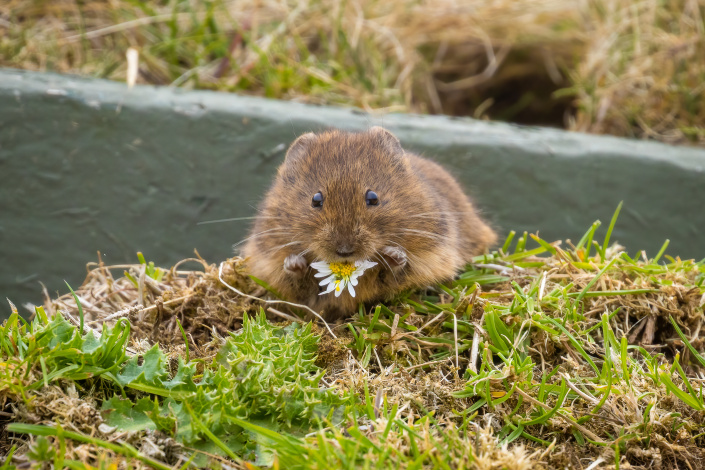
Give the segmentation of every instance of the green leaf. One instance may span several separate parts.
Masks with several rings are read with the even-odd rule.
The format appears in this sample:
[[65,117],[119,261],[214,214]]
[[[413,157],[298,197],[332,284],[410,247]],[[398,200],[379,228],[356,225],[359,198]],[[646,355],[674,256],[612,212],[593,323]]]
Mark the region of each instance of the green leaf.
[[111,399],[105,401],[102,406],[102,410],[110,412],[107,417],[106,421],[108,425],[117,427],[121,430],[126,431],[157,430],[157,427],[154,421],[148,416],[147,412],[154,412],[155,407],[159,407],[148,398],[143,398],[138,401],[136,405],[129,400],[114,396]]
[[133,356],[116,376],[119,384],[124,387],[131,384],[140,383],[148,385],[161,385],[161,380],[168,378],[166,366],[168,360],[157,344],[156,344],[142,356],[142,364],[140,364],[140,356]]

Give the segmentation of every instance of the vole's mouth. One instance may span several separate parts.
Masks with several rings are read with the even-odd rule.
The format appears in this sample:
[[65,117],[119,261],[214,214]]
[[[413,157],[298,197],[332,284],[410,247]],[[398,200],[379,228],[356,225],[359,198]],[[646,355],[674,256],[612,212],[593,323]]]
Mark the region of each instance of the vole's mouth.
[[333,257],[327,262],[332,263],[339,263],[343,264],[348,263],[353,264],[358,261],[362,261],[366,260],[364,258],[350,257]]
[[337,255],[343,258],[352,258],[355,254],[355,250],[346,246],[342,247],[338,247],[336,250],[336,255]]
[[329,242],[327,241],[318,245],[314,245],[311,253],[316,258],[324,261],[328,263],[357,263],[372,260],[376,257],[374,248],[358,241],[353,241],[342,243]]
[[352,264],[361,263],[367,261],[376,261],[375,256],[369,256],[366,254],[357,252],[349,256],[341,256],[336,253],[332,253],[326,250],[314,258],[323,261],[329,264]]
[[348,256],[339,256],[335,255],[331,256],[324,256],[320,258],[326,260],[326,262],[331,263],[351,264],[360,263],[367,261],[374,261],[374,256],[369,256],[365,254],[359,253],[354,254],[356,255]]
[[370,259],[365,254],[358,251],[347,253],[342,254],[336,250],[335,252],[331,252],[327,250],[319,257],[329,263],[353,263],[360,262]]

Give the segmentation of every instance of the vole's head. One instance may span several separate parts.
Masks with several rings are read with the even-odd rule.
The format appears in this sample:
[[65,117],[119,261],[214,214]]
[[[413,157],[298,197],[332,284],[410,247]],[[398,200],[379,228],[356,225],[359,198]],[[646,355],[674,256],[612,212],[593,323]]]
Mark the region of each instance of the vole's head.
[[420,175],[415,174],[397,138],[388,131],[379,127],[374,127],[367,132],[355,133],[332,131],[316,135],[310,133],[300,137],[291,145],[265,206],[266,214],[277,220],[278,225],[287,224],[286,229],[291,235],[291,244],[297,244],[312,258],[329,262],[380,259],[379,251],[386,246],[397,246],[412,252],[409,243],[433,243],[436,230],[429,215],[437,208],[433,196],[424,191]]

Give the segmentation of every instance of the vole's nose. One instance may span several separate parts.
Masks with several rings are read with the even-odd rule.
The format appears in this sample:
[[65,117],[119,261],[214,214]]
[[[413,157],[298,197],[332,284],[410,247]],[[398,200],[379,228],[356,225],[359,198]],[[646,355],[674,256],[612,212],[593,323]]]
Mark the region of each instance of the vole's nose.
[[354,252],[355,251],[352,245],[344,244],[343,245],[339,245],[336,249],[336,254],[340,256],[341,257],[350,257]]

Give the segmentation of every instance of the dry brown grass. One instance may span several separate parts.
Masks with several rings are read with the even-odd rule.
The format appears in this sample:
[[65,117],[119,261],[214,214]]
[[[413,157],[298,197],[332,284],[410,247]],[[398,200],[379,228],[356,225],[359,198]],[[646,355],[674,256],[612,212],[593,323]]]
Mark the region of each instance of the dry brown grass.
[[648,138],[677,143],[705,143],[703,99],[705,71],[703,22],[705,6],[704,0],[598,0],[586,1],[536,0],[496,0],[462,1],[440,0],[278,1],[270,0],[203,3],[195,0],[161,3],[115,0],[104,2],[9,0],[0,5],[0,65],[37,70],[52,70],[125,80],[125,53],[129,46],[141,51],[140,81],[146,83],[235,91],[278,98],[358,106],[368,110],[403,111],[465,115],[532,124],[548,124],[583,131]]
[[589,41],[586,55],[570,75],[580,108],[571,128],[589,132],[643,137],[674,143],[690,142],[705,143],[705,3],[701,0],[655,1],[604,0],[592,3],[587,11],[591,20]]

